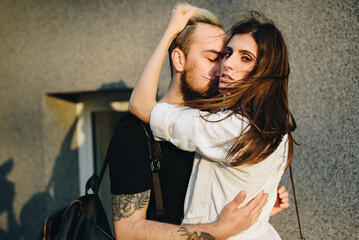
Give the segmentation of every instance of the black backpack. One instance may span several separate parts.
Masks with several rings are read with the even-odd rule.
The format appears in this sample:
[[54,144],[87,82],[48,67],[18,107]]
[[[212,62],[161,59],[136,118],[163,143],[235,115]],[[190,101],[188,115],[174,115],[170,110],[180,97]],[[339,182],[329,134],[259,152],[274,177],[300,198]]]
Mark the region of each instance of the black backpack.
[[[112,234],[104,209],[98,195],[98,190],[107,166],[108,164],[108,159],[106,155],[103,166],[99,175],[93,174],[88,180],[86,184],[86,194],[75,200],[62,209],[51,214],[46,220],[42,228],[39,238],[39,240],[104,240],[115,239]],[[162,156],[160,144],[154,140],[148,132],[145,126],[141,123],[145,133],[149,150],[149,157],[153,180],[154,192],[154,196],[156,204],[156,214],[155,219],[164,213],[161,189],[159,175],[159,170],[161,169],[160,160]],[[89,189],[92,189],[93,194],[88,194]]]
[[[86,194],[73,201],[69,205],[62,209],[53,213],[46,219],[41,231],[39,238],[41,240],[105,240],[114,239],[103,207],[98,195],[98,190],[108,163],[106,158],[100,173],[99,178],[95,173],[88,180],[86,184]],[[93,194],[88,193],[89,189],[92,189]]]

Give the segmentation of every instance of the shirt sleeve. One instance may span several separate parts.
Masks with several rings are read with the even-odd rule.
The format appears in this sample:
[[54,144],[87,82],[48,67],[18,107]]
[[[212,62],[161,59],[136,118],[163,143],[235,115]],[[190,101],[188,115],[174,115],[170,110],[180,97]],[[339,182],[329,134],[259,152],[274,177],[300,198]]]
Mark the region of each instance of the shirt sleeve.
[[107,151],[107,157],[109,161],[109,169],[111,188],[111,194],[130,194],[139,193],[147,190],[152,187],[152,177],[150,168],[148,146],[144,131],[139,120],[129,113],[128,115],[123,116],[117,126],[114,132]]
[[154,108],[151,114],[150,121],[151,129],[156,140],[169,141],[180,149],[188,151],[194,151],[214,161],[224,162],[226,156],[235,139],[243,132],[248,124],[241,115],[235,114],[229,116],[232,112],[228,110],[214,114],[187,107],[180,107],[164,103],[159,103]]

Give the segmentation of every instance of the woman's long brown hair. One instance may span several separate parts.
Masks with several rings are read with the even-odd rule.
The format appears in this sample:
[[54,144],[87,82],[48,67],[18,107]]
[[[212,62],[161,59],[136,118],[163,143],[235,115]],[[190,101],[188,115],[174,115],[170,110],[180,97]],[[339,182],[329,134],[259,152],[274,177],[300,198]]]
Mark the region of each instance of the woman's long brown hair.
[[235,85],[225,89],[226,92],[231,91],[231,94],[227,96],[219,95],[212,99],[188,101],[186,105],[213,113],[223,109],[233,110],[231,114],[240,114],[248,120],[249,126],[234,142],[227,156],[232,166],[236,166],[245,164],[252,165],[260,162],[274,152],[281,142],[284,135],[288,133],[288,141],[289,145],[287,166],[290,165],[293,155],[293,144],[294,140],[291,133],[296,127],[295,121],[289,110],[288,103],[288,79],[290,71],[287,48],[281,33],[271,21],[266,18],[264,23],[252,14],[251,18],[239,22],[231,28],[229,42],[235,34],[250,34],[257,44],[257,61],[254,67],[248,74],[245,79],[239,80]]

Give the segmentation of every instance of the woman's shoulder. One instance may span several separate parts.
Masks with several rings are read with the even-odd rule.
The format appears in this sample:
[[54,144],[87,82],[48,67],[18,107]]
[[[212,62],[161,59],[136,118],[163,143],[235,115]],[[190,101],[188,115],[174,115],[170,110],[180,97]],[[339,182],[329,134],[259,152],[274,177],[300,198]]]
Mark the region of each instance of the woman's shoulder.
[[201,111],[201,115],[205,117],[206,120],[213,121],[226,121],[237,122],[241,124],[242,125],[249,125],[249,122],[247,118],[238,113],[234,113],[232,110],[224,109],[215,113],[210,113],[203,111]]
[[[164,114],[176,116],[183,120],[184,119],[190,119],[194,120],[196,119],[203,120],[206,122],[223,123],[223,125],[227,125],[229,127],[234,126],[232,125],[238,126],[238,125],[246,127],[249,125],[249,120],[240,114],[235,113],[231,110],[227,109],[223,109],[215,113],[210,113],[207,111],[197,109],[186,106],[180,106],[174,105],[167,103],[162,102],[157,104],[154,109],[155,114],[153,115],[159,116],[163,119]],[[173,119],[172,117],[169,118]]]

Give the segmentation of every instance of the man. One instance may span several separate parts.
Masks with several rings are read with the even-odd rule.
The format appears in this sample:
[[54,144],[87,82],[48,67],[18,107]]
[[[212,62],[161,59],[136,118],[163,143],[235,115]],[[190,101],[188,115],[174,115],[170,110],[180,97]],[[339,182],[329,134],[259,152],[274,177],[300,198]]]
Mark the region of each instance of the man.
[[[245,207],[237,209],[238,205],[245,200],[245,194],[240,194],[226,206],[215,223],[203,225],[179,226],[183,212],[184,199],[192,166],[193,154],[179,150],[167,142],[160,142],[162,153],[160,176],[165,214],[158,218],[159,222],[151,221],[156,215],[153,199],[152,177],[148,157],[148,146],[145,134],[140,121],[132,115],[128,114],[122,118],[116,129],[110,144],[108,151],[110,165],[111,191],[113,195],[113,213],[114,227],[116,238],[125,239],[217,239],[230,237],[250,227],[256,220],[266,200],[266,194],[261,194],[254,199]],[[169,89],[161,101],[176,104],[200,97],[211,97],[210,86],[218,76],[220,71],[220,53],[225,42],[225,34],[219,21],[212,14],[205,10],[197,9],[197,15],[191,19],[185,30],[174,41],[169,52],[172,74],[172,79]],[[151,132],[146,125],[147,132]],[[279,211],[280,207],[275,209]]]

